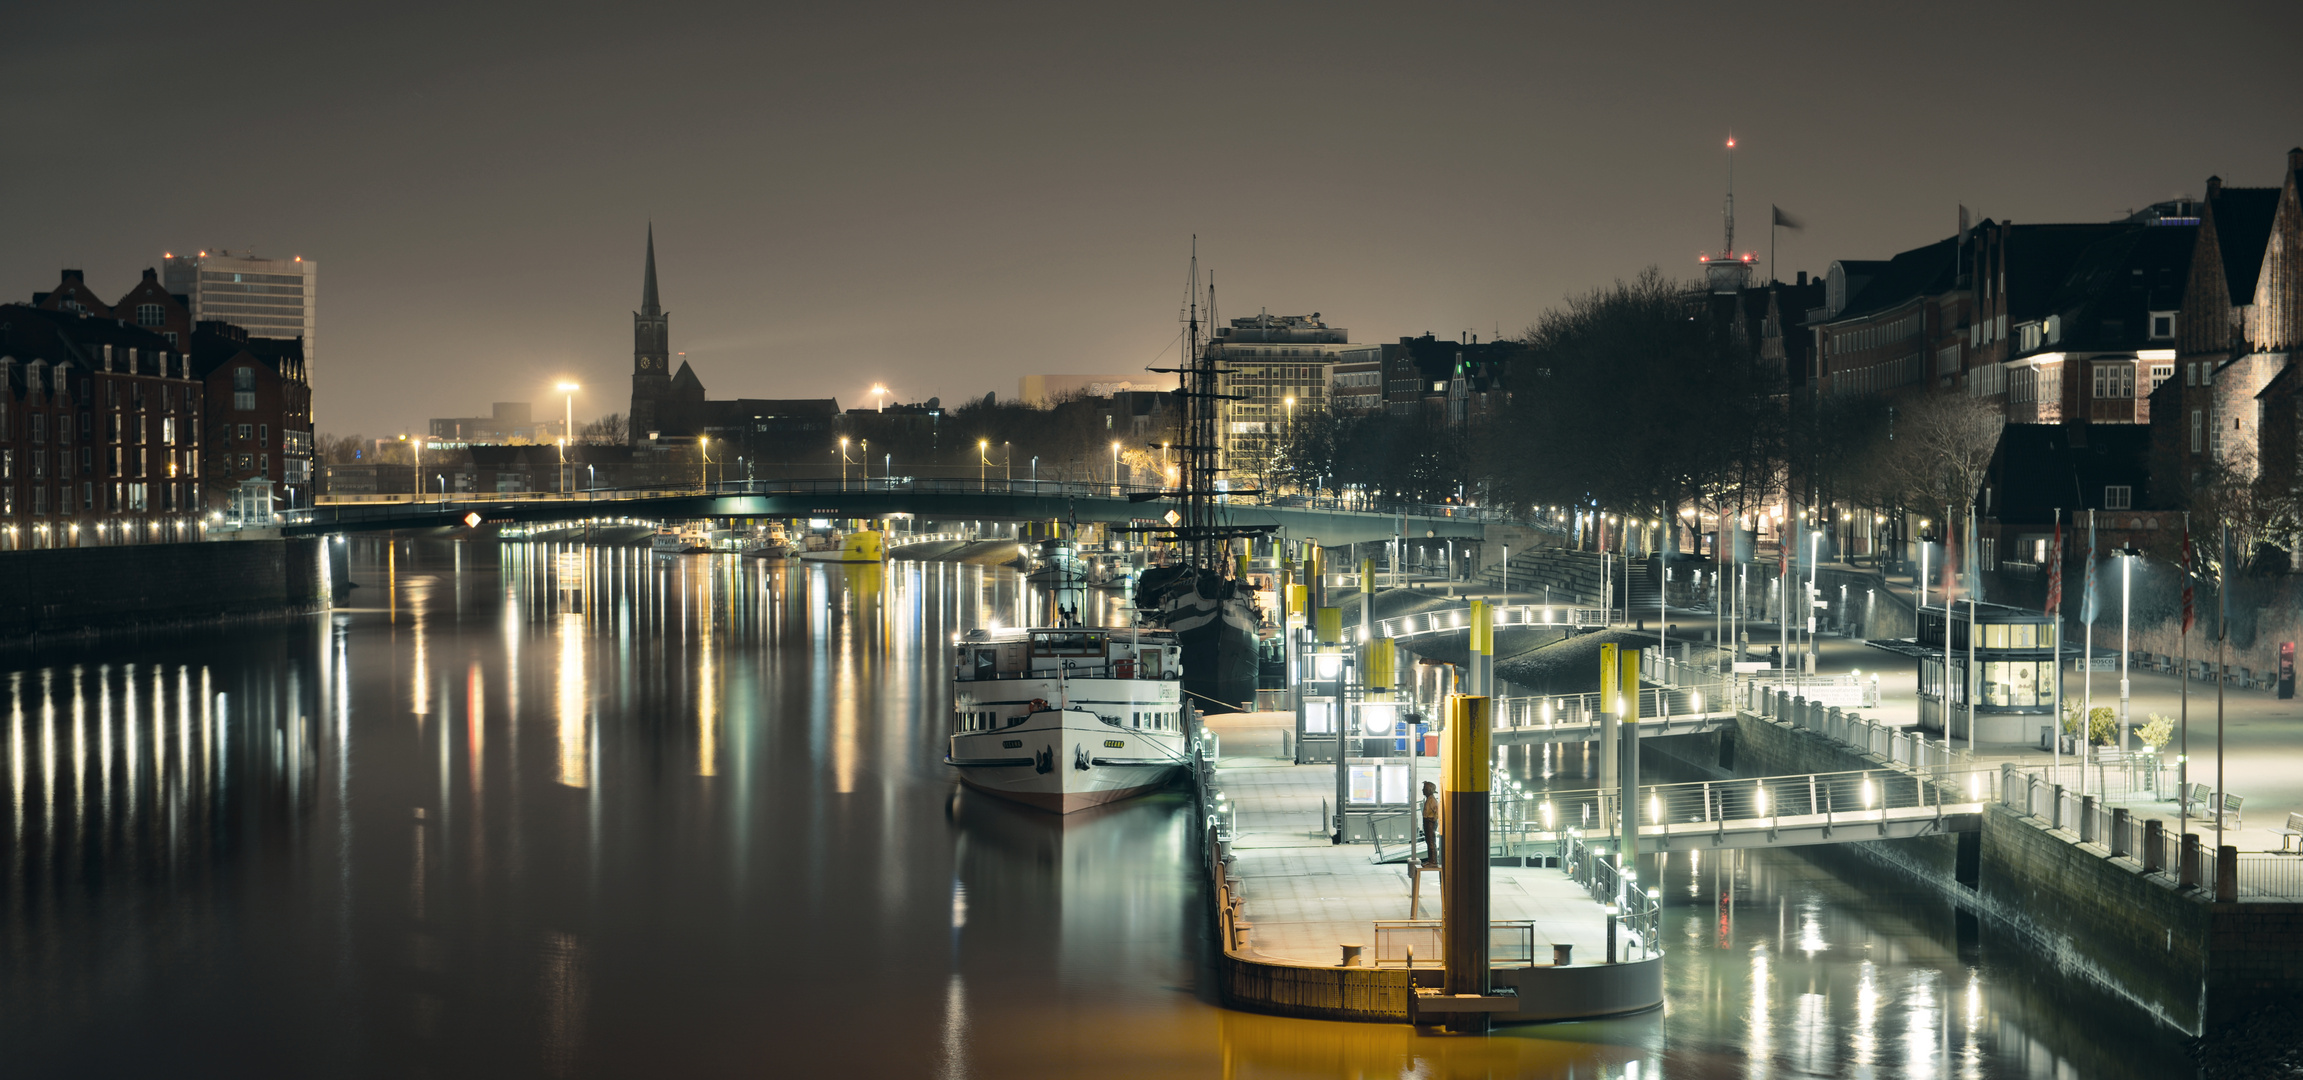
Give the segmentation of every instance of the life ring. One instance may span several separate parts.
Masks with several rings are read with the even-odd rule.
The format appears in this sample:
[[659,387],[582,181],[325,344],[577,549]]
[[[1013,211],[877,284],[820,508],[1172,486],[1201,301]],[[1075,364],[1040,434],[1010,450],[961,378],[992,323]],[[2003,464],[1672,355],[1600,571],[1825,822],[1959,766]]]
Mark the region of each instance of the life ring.
[[1045,699],[1035,698],[1029,702],[1028,713],[1034,713],[1045,711],[1048,704]]

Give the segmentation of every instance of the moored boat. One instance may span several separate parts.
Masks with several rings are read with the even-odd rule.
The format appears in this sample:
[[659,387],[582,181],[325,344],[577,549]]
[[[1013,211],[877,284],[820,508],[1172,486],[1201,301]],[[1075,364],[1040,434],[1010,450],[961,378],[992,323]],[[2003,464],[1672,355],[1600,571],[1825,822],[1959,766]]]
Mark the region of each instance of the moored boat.
[[954,678],[955,727],[946,759],[967,787],[1057,813],[1068,813],[1155,790],[1171,782],[1188,762],[1191,714],[1183,699],[1179,667],[1182,652],[1173,635],[1163,631],[1096,627],[1064,627],[970,632],[957,645]]

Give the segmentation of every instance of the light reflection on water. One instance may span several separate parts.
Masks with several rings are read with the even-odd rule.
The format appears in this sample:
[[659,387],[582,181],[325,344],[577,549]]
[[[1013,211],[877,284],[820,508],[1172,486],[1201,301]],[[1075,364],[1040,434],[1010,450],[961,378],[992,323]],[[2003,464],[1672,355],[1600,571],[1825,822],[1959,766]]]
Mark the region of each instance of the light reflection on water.
[[[2010,1077],[2169,1075],[2182,1061],[2135,1044],[2132,1019],[2061,1000],[1958,943],[1948,912],[1898,897],[1865,896],[1788,854],[1715,853],[1666,866],[1669,1008],[1622,1020],[1509,1030],[1487,1040],[1422,1036],[1407,1028],[1276,1019],[1214,1008],[1183,800],[1161,796],[1060,820],[954,792],[942,760],[952,634],[1045,611],[1048,598],[1007,571],[941,563],[849,568],[562,546],[481,547],[366,543],[351,606],[297,625],[17,658],[4,676],[10,850],[0,900],[0,1041],[14,1075],[127,1073],[210,1062],[235,1073],[500,1075],[783,1074],[938,1076],[1781,1076]],[[1545,748],[1525,760],[1530,783],[1588,784],[1575,748]]]

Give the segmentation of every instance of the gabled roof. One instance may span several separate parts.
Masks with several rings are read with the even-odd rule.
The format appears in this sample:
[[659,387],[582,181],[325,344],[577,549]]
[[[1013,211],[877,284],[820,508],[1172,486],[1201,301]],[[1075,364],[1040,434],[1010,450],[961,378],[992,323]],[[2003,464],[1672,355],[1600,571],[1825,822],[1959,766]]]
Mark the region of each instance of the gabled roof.
[[2072,428],[2061,424],[2009,424],[2002,430],[1990,469],[1994,517],[2005,523],[2048,523],[2059,508],[2068,512],[2102,508],[2105,486],[2130,486],[2134,507],[2151,506],[2147,498],[2150,427],[2143,425],[2089,425],[2084,446],[2072,446]]
[[2230,303],[2233,307],[2252,303],[2281,193],[2281,188],[2236,188],[2224,187],[2210,200]]
[[2125,223],[2054,223],[2009,225],[2005,253],[2007,301],[2007,314],[2010,325],[2042,319],[2050,313],[2078,258],[2092,246],[2117,236],[2149,227]]
[[[1888,260],[1855,295],[1851,296],[1846,307],[1829,321],[1838,322],[1863,318],[1900,305],[1914,298],[1948,291],[1956,278],[1960,245],[1957,237],[1944,240],[1900,253]],[[1842,261],[1842,267],[1855,265]]]
[[2070,270],[2053,300],[2045,305],[2046,313],[2062,316],[2061,341],[2043,347],[2064,350],[2128,350],[2153,347],[2147,313],[2180,309],[2196,240],[2197,226],[2153,226],[2126,229],[2089,246],[2074,259]]

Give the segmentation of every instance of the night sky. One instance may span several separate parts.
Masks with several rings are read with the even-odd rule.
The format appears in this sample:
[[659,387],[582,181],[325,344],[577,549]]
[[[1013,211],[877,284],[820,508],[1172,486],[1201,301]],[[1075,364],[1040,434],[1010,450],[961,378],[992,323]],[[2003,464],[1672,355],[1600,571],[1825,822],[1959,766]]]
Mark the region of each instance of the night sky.
[[1770,202],[1808,222],[1781,237],[1781,277],[1840,258],[1878,258],[1949,235],[1959,207],[2017,222],[2106,220],[2222,176],[2233,185],[2269,185],[2303,129],[2295,60],[2303,5],[2277,4],[1655,5],[802,5],[374,5],[363,15],[320,4],[15,5],[0,23],[0,285],[17,301],[76,267],[109,299],[170,250],[226,248],[318,260],[321,298],[316,410],[322,432],[387,434],[510,399],[553,404],[552,381],[578,379],[580,418],[625,408],[645,228],[653,220],[671,332],[715,396],[834,396],[854,407],[877,379],[905,400],[1014,392],[1022,373],[1134,371],[1172,351],[1192,233],[1227,316],[1318,311],[1362,341],[1521,330],[1547,305],[1652,263],[1692,276],[1697,252],[1719,246],[1725,136],[1737,136],[1738,248],[1766,254]]

